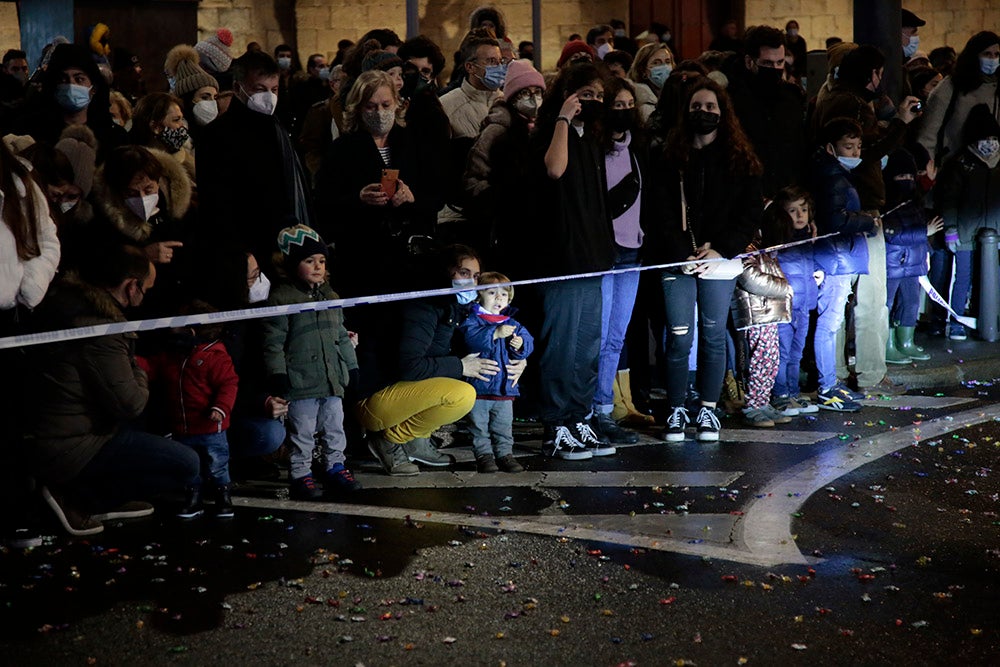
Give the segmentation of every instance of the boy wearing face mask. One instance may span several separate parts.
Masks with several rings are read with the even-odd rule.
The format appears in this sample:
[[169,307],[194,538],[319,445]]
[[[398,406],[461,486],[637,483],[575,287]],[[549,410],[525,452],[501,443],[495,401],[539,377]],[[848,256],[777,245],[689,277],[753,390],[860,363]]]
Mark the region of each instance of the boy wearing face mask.
[[493,104],[503,97],[500,90],[503,86],[508,67],[503,63],[499,43],[496,39],[484,32],[481,36],[476,34],[466,39],[461,50],[466,76],[459,88],[453,90],[441,97],[441,103],[449,119],[452,129],[453,138],[476,138],[479,134],[482,123]]

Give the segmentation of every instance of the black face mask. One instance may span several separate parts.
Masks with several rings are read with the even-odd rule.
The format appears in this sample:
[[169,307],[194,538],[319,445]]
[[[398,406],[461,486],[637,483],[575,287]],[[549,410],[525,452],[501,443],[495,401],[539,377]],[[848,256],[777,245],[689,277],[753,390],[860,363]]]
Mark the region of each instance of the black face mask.
[[758,66],[755,76],[755,80],[762,86],[771,87],[777,86],[780,81],[782,80],[783,70],[770,67],[762,67]]
[[621,133],[632,130],[636,124],[636,112],[634,108],[632,109],[613,109],[607,112],[607,120],[608,126],[613,132]]
[[585,124],[588,124],[595,121],[602,120],[605,114],[605,108],[603,102],[596,100],[581,100],[581,110],[577,117]]
[[403,78],[404,84],[399,94],[405,99],[410,99],[416,94],[428,89],[434,89],[434,81],[429,81],[421,76],[417,71],[403,73]]
[[702,110],[688,111],[687,118],[688,125],[695,134],[700,135],[706,135],[710,134],[718,128],[721,118],[720,114],[713,113]]

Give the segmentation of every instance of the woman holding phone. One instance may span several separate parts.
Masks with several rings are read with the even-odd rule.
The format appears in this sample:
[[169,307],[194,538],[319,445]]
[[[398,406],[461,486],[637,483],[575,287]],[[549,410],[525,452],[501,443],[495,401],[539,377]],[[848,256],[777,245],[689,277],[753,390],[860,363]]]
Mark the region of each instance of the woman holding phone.
[[[320,233],[334,241],[333,283],[345,297],[390,292],[395,284],[393,269],[403,266],[415,237],[430,235],[441,203],[425,193],[433,191],[423,180],[422,158],[415,149],[411,133],[400,124],[401,100],[392,79],[384,71],[371,70],[360,75],[348,94],[344,112],[345,131],[332,145],[317,176],[317,196]],[[373,253],[382,250],[378,260],[379,270],[371,271]]]

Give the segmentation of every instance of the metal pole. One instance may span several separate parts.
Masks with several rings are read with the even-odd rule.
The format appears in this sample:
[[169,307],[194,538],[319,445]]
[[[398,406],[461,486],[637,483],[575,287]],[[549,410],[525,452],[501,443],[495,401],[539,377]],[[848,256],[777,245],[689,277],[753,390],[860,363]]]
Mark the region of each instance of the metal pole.
[[541,16],[541,0],[532,0],[532,40],[534,47],[533,61],[535,67],[538,71],[542,71],[542,39]]
[[1000,276],[1000,264],[998,264],[998,243],[1000,243],[1000,236],[993,228],[985,228],[980,230],[977,236],[977,243],[979,251],[979,306],[977,322],[980,338],[988,342],[995,342],[998,338],[998,324],[1000,324],[1000,292],[997,287]]
[[406,0],[406,34],[408,39],[415,37],[420,34],[419,7],[419,0]]

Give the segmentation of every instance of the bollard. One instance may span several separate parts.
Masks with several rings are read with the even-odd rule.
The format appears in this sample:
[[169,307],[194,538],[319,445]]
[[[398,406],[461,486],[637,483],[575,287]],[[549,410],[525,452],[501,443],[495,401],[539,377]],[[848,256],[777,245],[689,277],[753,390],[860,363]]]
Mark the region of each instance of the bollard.
[[1000,264],[998,264],[998,243],[1000,239],[996,230],[989,228],[983,228],[978,232],[977,237],[979,252],[979,301],[978,324],[979,335],[982,340],[989,342],[995,342],[998,338],[998,317],[1000,317]]

